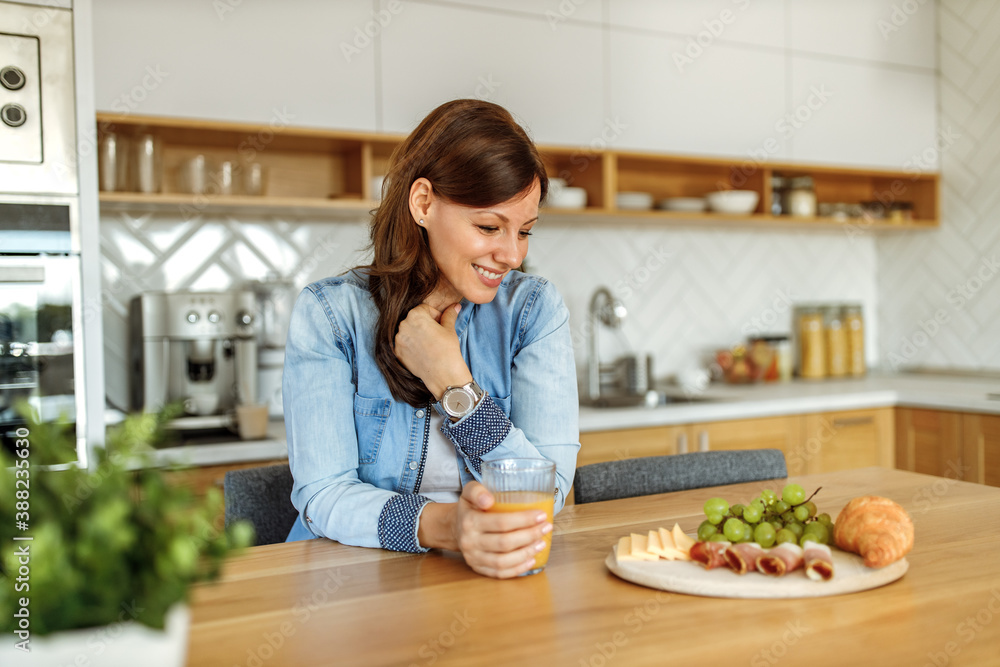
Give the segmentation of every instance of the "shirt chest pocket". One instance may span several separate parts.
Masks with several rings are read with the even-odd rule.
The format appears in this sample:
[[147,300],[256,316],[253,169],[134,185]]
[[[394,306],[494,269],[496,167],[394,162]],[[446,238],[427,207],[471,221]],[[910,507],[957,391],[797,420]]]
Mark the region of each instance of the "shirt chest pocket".
[[390,412],[391,403],[390,399],[370,398],[355,394],[354,399],[354,411],[355,425],[358,443],[359,464],[372,464],[376,462],[380,445],[383,437]]

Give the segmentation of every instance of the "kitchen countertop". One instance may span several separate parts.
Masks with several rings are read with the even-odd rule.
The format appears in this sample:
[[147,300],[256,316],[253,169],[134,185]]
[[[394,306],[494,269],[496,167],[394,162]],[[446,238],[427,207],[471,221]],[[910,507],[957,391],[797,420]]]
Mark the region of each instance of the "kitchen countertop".
[[580,407],[580,432],[731,420],[822,412],[896,406],[983,413],[1000,414],[1000,379],[960,376],[913,374],[874,374],[860,379],[814,381],[795,380],[791,382],[748,385],[713,384],[699,396],[703,401],[675,403],[657,407],[607,408]]
[[[580,432],[662,426],[810,413],[898,406],[980,413],[1000,414],[1000,379],[952,375],[910,374],[873,374],[861,379],[830,381],[802,381],[749,385],[714,384],[698,397],[703,401],[674,403],[655,407],[604,408],[580,407]],[[224,441],[205,444],[191,444],[158,450],[155,456],[156,463],[206,466],[286,458],[287,450],[283,420],[270,421],[267,439],[252,441]]]

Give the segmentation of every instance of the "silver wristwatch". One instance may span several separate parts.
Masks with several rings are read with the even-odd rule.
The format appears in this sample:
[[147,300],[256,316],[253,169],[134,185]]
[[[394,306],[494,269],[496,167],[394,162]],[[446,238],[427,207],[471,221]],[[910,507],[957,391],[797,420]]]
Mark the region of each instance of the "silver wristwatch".
[[442,408],[453,420],[457,421],[472,412],[485,394],[476,382],[474,380],[464,385],[447,387],[440,401]]

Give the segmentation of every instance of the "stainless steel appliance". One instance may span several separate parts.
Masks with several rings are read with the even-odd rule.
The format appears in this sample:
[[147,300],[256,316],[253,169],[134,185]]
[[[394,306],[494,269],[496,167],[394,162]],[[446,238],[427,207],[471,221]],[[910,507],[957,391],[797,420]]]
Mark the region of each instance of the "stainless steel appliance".
[[255,315],[255,294],[249,290],[227,292],[151,292],[135,297],[130,304],[131,409],[156,410],[168,403],[183,400],[186,415],[173,421],[171,426],[179,430],[199,430],[229,428],[232,421],[229,412],[239,404],[255,404],[257,400],[257,319]]
[[16,430],[26,423],[18,408],[23,401],[43,421],[63,420],[77,425],[77,433],[82,435],[85,398],[75,381],[82,376],[80,275],[79,256],[72,251],[76,224],[76,208],[73,199],[0,196],[0,436],[5,446],[10,447]]
[[259,351],[258,402],[267,405],[269,417],[278,418],[283,417],[282,382],[285,345],[292,308],[297,294],[293,282],[278,279],[270,274],[266,280],[250,282],[245,286],[256,294],[256,310],[259,321],[258,337]]

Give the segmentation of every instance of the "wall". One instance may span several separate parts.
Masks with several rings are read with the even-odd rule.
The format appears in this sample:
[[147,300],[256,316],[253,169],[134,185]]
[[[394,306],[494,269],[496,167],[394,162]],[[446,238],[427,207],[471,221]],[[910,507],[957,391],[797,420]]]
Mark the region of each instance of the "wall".
[[890,367],[925,366],[1000,371],[1000,193],[995,186],[1000,178],[1000,125],[997,118],[1000,95],[1000,4],[983,0],[963,1],[943,0],[938,9],[939,87],[941,138],[934,150],[940,152],[942,181],[942,228],[926,235],[880,238],[877,245],[880,260],[878,284],[880,298],[881,354]]
[[[611,1],[323,2],[268,3],[177,1],[170,4],[95,0],[97,107],[107,111],[268,122],[280,112],[297,125],[407,133],[432,107],[450,98],[480,96],[510,107],[539,142],[744,157],[750,162],[773,159],[900,168],[934,141],[936,122],[932,1],[894,17],[892,0],[815,0]],[[877,329],[876,242],[873,236],[838,233],[626,229],[615,226],[545,228],[544,219],[532,241],[529,266],[557,283],[571,309],[581,364],[584,359],[586,306],[593,289],[605,283],[625,299],[631,315],[622,334],[633,347],[653,352],[660,375],[691,365],[701,351],[737,342],[757,320],[771,330],[788,329],[787,301],[843,299],[863,302],[869,317],[869,349],[875,362]],[[279,249],[285,234],[294,234],[302,250],[329,236],[337,246],[311,271],[298,270],[301,251],[292,252],[275,269],[300,281],[348,267],[364,239],[363,225],[292,219],[183,219],[162,215],[136,217],[118,213],[103,215],[104,269],[112,288],[107,307],[109,394],[119,393],[126,377],[115,356],[124,322],[122,304],[137,290],[182,286],[220,288],[258,274],[271,246],[261,240],[258,254],[240,247],[257,244],[242,229],[269,228]],[[170,238],[201,228],[220,231],[196,247],[210,250],[207,257],[193,262]],[[606,355],[620,354],[619,341],[607,336]],[[122,268],[145,278],[114,281]]]

